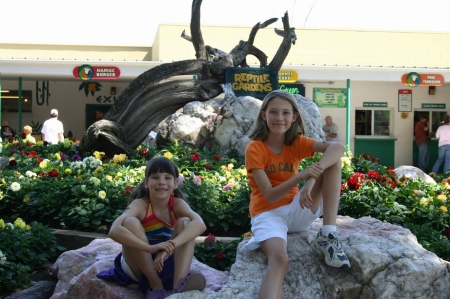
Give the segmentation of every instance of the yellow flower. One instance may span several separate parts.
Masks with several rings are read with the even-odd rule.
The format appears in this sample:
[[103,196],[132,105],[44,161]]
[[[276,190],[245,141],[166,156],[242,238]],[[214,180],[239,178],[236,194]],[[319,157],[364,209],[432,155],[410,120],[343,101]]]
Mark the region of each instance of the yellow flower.
[[66,168],[68,169],[65,169],[65,173],[68,175],[69,175],[73,172],[72,171],[70,168]]
[[442,195],[438,195],[437,198],[439,200],[443,202],[444,202],[448,199],[447,198],[445,195],[441,194]]
[[234,179],[229,179],[228,182],[229,184],[233,184],[234,186],[235,182]]
[[0,228],[2,228],[2,230],[5,226],[4,220],[2,219],[0,219]]
[[122,154],[118,155],[114,155],[113,159],[111,160],[116,163],[124,162],[127,156],[125,155],[127,154]]
[[98,178],[94,177],[91,177],[90,180],[95,186],[98,186],[101,182]]
[[105,179],[109,181],[113,181],[113,179],[111,175],[107,175],[106,174]]
[[27,202],[31,199],[30,198],[29,196],[25,196],[23,200],[23,202]]
[[106,192],[102,190],[98,192],[98,196],[100,199],[104,199],[106,196]]
[[247,170],[245,169],[240,169],[238,170],[241,175],[243,176],[247,176]]
[[43,169],[47,167],[47,162],[46,161],[42,161],[41,163],[40,161],[39,167]]
[[30,230],[31,229],[30,225],[26,225],[26,230]]
[[351,164],[351,162],[349,158],[347,157],[341,157],[341,167],[350,166]]
[[94,157],[98,159],[100,159],[106,154],[103,152],[95,151],[93,154]]
[[77,181],[82,181],[82,177],[79,176],[75,179],[77,179]]
[[237,174],[233,176],[237,179],[240,179],[240,175],[238,174]]
[[420,200],[420,204],[424,206],[426,206],[428,203],[428,198],[424,197],[423,196]]
[[36,144],[38,146],[43,146],[44,142],[42,141],[37,141]]
[[442,206],[439,208],[441,212],[446,213],[447,213],[448,210],[446,206]]
[[135,183],[135,179],[134,178],[130,178],[129,182],[130,180],[130,183]]
[[26,223],[20,218],[17,218],[14,223],[15,226],[19,228],[23,228],[22,229],[26,227]]
[[[227,165],[227,168],[230,172],[234,167],[235,166],[231,163]],[[231,160],[233,160],[232,158]]]
[[54,156],[59,162],[61,159],[60,153],[55,153]]
[[244,233],[244,238],[249,238],[253,236],[252,232],[248,232]]
[[174,158],[173,157],[172,153],[168,152],[165,152],[164,155],[166,158],[170,159]]

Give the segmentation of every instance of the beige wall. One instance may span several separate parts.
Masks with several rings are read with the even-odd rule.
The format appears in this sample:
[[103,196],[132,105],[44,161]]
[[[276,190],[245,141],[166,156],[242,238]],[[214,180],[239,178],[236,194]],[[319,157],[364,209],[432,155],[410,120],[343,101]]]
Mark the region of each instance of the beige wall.
[[[450,67],[450,56],[447,51],[450,47],[450,33],[385,31],[322,29],[296,29],[297,41],[291,48],[285,64],[330,65],[370,66],[441,67]],[[159,48],[159,52],[154,54],[156,60],[166,62],[174,60],[195,59],[195,53],[193,45],[180,37],[183,30],[190,36],[190,25],[160,25],[153,47]],[[202,33],[205,44],[229,52],[241,40],[247,41],[252,27],[237,27],[201,26]],[[273,28],[259,29],[254,45],[267,54],[269,63],[274,56],[282,40],[280,36],[276,35]],[[250,63],[255,63],[256,59],[249,59]]]

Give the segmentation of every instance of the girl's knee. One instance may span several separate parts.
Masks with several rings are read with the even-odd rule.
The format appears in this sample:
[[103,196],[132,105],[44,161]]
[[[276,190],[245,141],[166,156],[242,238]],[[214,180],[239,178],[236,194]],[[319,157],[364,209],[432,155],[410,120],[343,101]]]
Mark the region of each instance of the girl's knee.
[[277,267],[287,268],[289,263],[289,257],[287,253],[285,252],[278,252],[268,256],[268,260],[269,264],[273,265]]
[[125,219],[123,223],[123,226],[131,231],[132,231],[135,229],[142,229],[142,225],[139,219],[135,217],[129,217]]

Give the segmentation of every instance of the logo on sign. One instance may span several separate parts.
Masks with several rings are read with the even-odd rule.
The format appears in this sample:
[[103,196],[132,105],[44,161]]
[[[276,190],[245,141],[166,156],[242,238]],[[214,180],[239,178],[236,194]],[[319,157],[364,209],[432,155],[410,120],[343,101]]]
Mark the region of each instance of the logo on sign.
[[442,75],[438,74],[419,74],[415,72],[410,72],[412,73],[404,74],[401,79],[401,80],[403,84],[411,87],[422,86],[442,86],[444,83],[444,78]]
[[120,77],[120,72],[119,68],[110,66],[105,66],[99,67],[87,65],[83,65],[74,68],[73,73],[74,77],[80,79],[84,81],[95,80],[114,80]]

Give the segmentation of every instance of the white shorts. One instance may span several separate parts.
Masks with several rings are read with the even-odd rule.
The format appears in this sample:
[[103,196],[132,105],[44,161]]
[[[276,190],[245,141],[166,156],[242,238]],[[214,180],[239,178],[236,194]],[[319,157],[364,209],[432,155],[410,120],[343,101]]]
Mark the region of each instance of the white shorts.
[[300,192],[296,194],[293,200],[289,205],[283,206],[267,211],[261,213],[251,218],[251,230],[254,236],[253,236],[244,247],[248,250],[253,250],[259,248],[259,243],[271,238],[278,237],[284,239],[287,243],[287,233],[293,233],[303,231],[314,221],[323,214],[323,201],[319,206],[315,214],[313,214],[309,208],[301,208],[299,202]]
[[121,265],[122,269],[127,276],[132,279],[136,281],[137,282],[140,280],[137,278],[136,277],[127,263],[125,259],[122,254],[121,259]]

